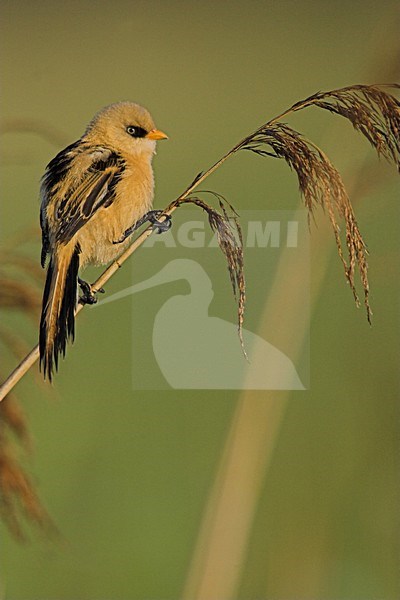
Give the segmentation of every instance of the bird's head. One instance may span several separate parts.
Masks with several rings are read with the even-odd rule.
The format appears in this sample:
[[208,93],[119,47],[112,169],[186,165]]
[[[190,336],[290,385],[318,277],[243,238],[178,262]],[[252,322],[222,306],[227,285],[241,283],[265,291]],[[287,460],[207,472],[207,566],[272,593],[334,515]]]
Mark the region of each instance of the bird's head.
[[97,113],[90,123],[85,134],[85,138],[92,143],[99,145],[104,145],[111,148],[118,153],[127,154],[154,154],[157,140],[167,139],[167,135],[156,128],[153,120],[149,112],[141,106],[132,102],[126,101],[107,106]]

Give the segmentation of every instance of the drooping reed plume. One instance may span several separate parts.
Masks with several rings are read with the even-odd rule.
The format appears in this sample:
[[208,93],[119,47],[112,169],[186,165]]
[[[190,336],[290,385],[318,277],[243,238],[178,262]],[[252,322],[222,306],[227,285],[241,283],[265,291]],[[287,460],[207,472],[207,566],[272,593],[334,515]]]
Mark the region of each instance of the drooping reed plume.
[[210,227],[216,234],[219,246],[226,260],[230,279],[234,295],[238,308],[238,330],[240,342],[245,356],[247,357],[242,334],[246,296],[245,295],[245,286],[242,231],[239,220],[239,216],[231,204],[221,195],[215,192],[209,191],[204,191],[202,193],[210,193],[214,195],[218,201],[220,211],[216,210],[209,204],[197,197],[193,196],[188,196],[179,200],[174,203],[174,209],[185,203],[191,203],[200,207],[207,213]]
[[[296,173],[305,205],[311,215],[318,204],[327,211],[333,230],[338,252],[357,305],[359,301],[355,283],[355,269],[358,268],[364,294],[364,300],[368,321],[371,322],[372,313],[369,302],[369,292],[367,254],[367,249],[357,223],[352,206],[339,173],[322,150],[286,124],[278,123],[278,119],[312,105],[322,108],[342,116],[349,120],[357,131],[363,134],[380,155],[396,165],[400,173],[400,103],[395,97],[376,86],[357,85],[327,92],[319,92],[295,104],[276,119],[271,120],[237,145],[234,151],[243,149],[252,151],[262,156],[273,156],[284,159]],[[344,255],[340,233],[340,223],[342,219],[345,225],[345,237],[348,255],[346,260]],[[393,84],[393,88],[400,88],[398,84]]]
[[355,129],[366,137],[377,152],[396,165],[400,172],[400,119],[399,102],[394,96],[384,91],[385,88],[400,88],[398,84],[385,85],[370,85],[355,85],[328,92],[319,92],[292,106],[293,112],[311,105],[319,107],[342,116],[349,120]]
[[[368,267],[366,258],[367,250],[356,221],[354,213],[340,174],[321,150],[285,124],[273,123],[262,128],[258,133],[247,140],[242,149],[250,150],[259,154],[267,154],[263,147],[268,145],[272,150],[274,156],[284,159],[297,174],[300,190],[310,215],[314,215],[314,209],[320,204],[327,212],[333,229],[340,258],[357,305],[359,301],[354,279],[356,264],[358,266],[364,291],[364,299],[368,321],[371,321],[371,309],[369,303]],[[339,224],[342,218],[345,224],[348,257],[346,261],[343,251]]]
[[[296,174],[298,179],[300,192],[311,217],[318,205],[327,211],[332,226],[339,255],[344,267],[345,273],[357,305],[359,300],[355,282],[355,272],[357,267],[364,292],[364,302],[368,321],[371,322],[372,313],[369,302],[369,291],[367,255],[367,249],[356,220],[352,206],[340,174],[323,151],[297,131],[280,121],[291,114],[309,106],[316,106],[342,116],[349,120],[357,131],[363,134],[380,155],[396,165],[400,172],[400,103],[393,95],[388,93],[385,88],[400,88],[398,84],[381,85],[356,85],[326,92],[319,92],[295,104],[278,116],[270,120],[237,144],[225,155],[204,173],[200,173],[179,199],[170,204],[166,211],[182,203],[199,184],[231,156],[241,150],[248,150],[264,157],[273,157],[283,159]],[[244,288],[239,300],[239,335],[243,319],[245,291]],[[340,224],[343,220],[345,227],[345,241],[347,248],[347,259],[344,254],[340,231]],[[242,269],[243,263],[242,258],[239,262],[239,279],[244,283]]]

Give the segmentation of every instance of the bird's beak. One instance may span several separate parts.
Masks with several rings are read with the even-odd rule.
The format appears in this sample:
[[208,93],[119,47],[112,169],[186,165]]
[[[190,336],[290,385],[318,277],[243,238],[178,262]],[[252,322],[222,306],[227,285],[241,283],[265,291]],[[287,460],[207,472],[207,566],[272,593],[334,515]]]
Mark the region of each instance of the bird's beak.
[[155,129],[153,129],[145,136],[147,139],[156,140],[168,139],[168,136],[163,132],[159,130]]

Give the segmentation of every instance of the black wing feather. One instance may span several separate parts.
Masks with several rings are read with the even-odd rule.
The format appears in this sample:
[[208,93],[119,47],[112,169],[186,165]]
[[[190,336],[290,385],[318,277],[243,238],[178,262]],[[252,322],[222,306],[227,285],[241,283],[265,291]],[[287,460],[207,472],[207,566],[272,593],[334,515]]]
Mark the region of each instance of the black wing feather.
[[47,207],[51,198],[56,195],[74,161],[80,153],[88,153],[93,156],[93,161],[81,178],[64,196],[58,199],[57,206],[55,213],[56,221],[54,234],[56,240],[62,243],[68,243],[77,232],[96,212],[100,208],[110,206],[115,197],[115,188],[125,168],[125,163],[121,156],[109,149],[103,148],[89,148],[77,142],[62,150],[48,165],[42,182],[43,200],[41,213],[42,247],[41,263],[45,264],[46,257],[50,249],[50,237],[49,224],[47,216]]
[[106,171],[105,173],[97,174],[89,179],[90,184],[86,199],[82,202],[82,195],[78,187],[77,194],[74,199],[73,195],[65,206],[65,210],[61,212],[57,212],[60,220],[55,239],[66,244],[77,232],[95,213],[109,199],[108,190],[108,185],[114,176],[114,172]]

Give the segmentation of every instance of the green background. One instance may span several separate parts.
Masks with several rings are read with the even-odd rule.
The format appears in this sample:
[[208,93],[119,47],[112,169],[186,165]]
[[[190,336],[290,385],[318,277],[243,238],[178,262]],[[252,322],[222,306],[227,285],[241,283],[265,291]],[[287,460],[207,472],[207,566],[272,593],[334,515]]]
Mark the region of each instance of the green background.
[[[133,391],[130,373],[132,328],[144,336],[127,303],[97,311],[86,310],[79,318],[77,340],[61,367],[52,390],[29,375],[16,388],[36,444],[28,466],[43,501],[61,533],[55,542],[31,530],[29,543],[19,544],[2,528],[0,596],[9,600],[106,600],[161,599],[239,600],[336,599],[391,600],[400,597],[398,569],[399,433],[399,208],[397,175],[344,120],[313,108],[291,117],[290,123],[322,146],[343,175],[368,245],[374,325],[369,328],[362,310],[356,310],[346,286],[331,232],[321,211],[311,229],[311,260],[310,391],[294,393],[272,392]],[[15,232],[24,232],[38,222],[38,183],[47,161],[61,148],[79,137],[96,110],[109,103],[130,98],[148,107],[157,123],[171,138],[159,146],[155,162],[156,206],[161,207],[178,195],[199,171],[207,167],[245,135],[298,100],[318,91],[354,84],[399,80],[398,2],[340,1],[144,2],[130,1],[2,2],[1,10],[1,108],[3,123],[1,177],[1,223],[4,246]],[[295,209],[300,205],[296,179],[284,163],[245,154],[226,164],[206,185],[227,196],[237,209]],[[281,284],[284,310],[290,311],[290,298],[299,293],[300,282],[288,276]],[[286,315],[260,311],[260,330],[281,328]],[[107,286],[109,293],[129,286],[133,273],[127,264]],[[25,322],[23,332],[30,345],[36,342],[36,325]],[[300,356],[308,350],[308,335],[293,341]],[[220,507],[220,520],[204,519],[206,507]],[[22,248],[39,259],[39,239]],[[193,566],[199,553],[209,558],[208,569]],[[237,431],[242,444],[236,455],[231,443]],[[3,363],[10,369],[15,361],[5,352]],[[223,494],[222,479],[234,493]],[[251,430],[240,429],[248,418]],[[13,326],[15,318],[1,315]],[[148,310],[158,308],[153,298]]]

